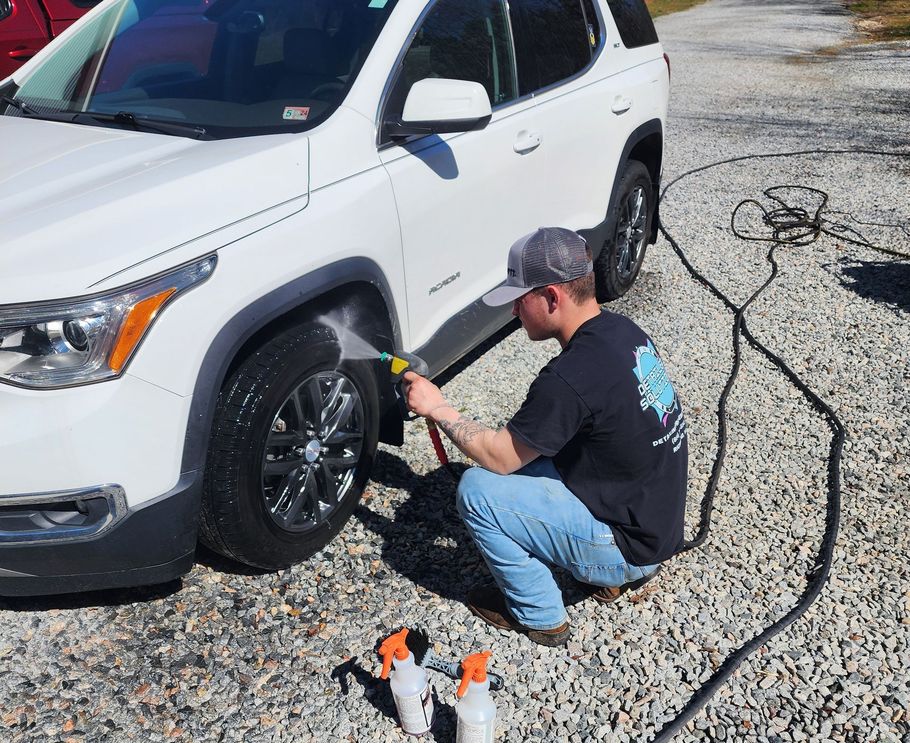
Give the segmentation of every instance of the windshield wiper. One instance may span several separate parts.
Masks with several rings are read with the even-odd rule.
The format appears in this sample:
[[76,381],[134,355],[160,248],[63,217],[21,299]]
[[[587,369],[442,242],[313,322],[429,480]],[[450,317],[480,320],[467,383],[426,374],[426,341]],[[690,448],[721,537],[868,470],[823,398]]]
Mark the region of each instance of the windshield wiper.
[[122,111],[112,114],[76,111],[40,111],[19,100],[3,95],[0,100],[7,105],[17,109],[24,117],[55,121],[60,121],[72,123],[78,123],[86,118],[103,123],[113,123],[138,130],[156,131],[160,133],[184,136],[188,135],[197,139],[210,140],[214,138],[207,133],[205,128],[201,126],[152,120],[137,117],[130,112]]
[[34,109],[33,109],[22,101],[3,94],[0,99],[3,103],[20,111],[22,114],[30,116],[38,116],[41,114]]
[[87,116],[97,121],[108,123],[112,122],[127,127],[131,127],[137,130],[143,129],[166,134],[187,135],[197,139],[213,139],[202,126],[162,121],[136,117],[132,112],[120,111],[113,114],[90,112],[85,112],[81,115]]

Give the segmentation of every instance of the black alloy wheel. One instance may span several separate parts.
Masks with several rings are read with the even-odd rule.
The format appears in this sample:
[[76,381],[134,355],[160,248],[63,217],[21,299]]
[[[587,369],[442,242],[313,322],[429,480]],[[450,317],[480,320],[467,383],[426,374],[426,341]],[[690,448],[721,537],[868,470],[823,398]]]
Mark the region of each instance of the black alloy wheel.
[[333,333],[323,326],[305,325],[283,333],[251,354],[226,381],[219,396],[206,465],[200,531],[202,541],[223,555],[255,567],[279,569],[303,560],[322,548],[340,531],[358,503],[373,463],[378,437],[379,402],[374,371],[366,361],[339,361],[339,349]]
[[353,381],[340,371],[318,372],[304,380],[281,405],[268,434],[262,461],[262,493],[268,512],[277,525],[288,531],[303,533],[317,529],[337,508],[354,484],[355,470],[363,448],[365,433],[364,405]]
[[646,167],[638,161],[629,161],[623,174],[611,212],[615,227],[611,238],[603,247],[595,263],[595,273],[598,301],[609,301],[619,298],[631,288],[639,273],[643,263],[650,235],[651,220],[653,211],[653,191],[650,176]]

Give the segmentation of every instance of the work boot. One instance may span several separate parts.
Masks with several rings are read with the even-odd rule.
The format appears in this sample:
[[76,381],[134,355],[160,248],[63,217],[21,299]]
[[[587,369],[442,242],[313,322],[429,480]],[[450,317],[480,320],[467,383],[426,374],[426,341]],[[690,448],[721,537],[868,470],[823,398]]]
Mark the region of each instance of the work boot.
[[578,581],[588,595],[601,603],[608,604],[613,602],[626,592],[637,590],[654,578],[661,572],[663,566],[659,566],[650,574],[639,579],[624,584],[618,587],[605,587],[597,586]]
[[496,587],[476,586],[470,590],[468,594],[467,605],[472,613],[494,627],[504,630],[510,630],[526,634],[528,638],[536,643],[547,646],[558,646],[566,644],[570,636],[570,628],[569,623],[565,622],[557,628],[545,630],[540,630],[528,628],[519,623],[511,614],[508,609],[503,595]]

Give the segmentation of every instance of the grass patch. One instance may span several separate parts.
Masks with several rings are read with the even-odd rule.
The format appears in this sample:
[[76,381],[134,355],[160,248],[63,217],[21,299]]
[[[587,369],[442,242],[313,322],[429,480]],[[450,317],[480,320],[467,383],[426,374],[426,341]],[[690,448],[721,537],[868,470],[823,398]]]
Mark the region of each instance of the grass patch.
[[846,0],[847,7],[859,17],[860,30],[874,41],[890,41],[906,39],[910,39],[910,0]]
[[645,0],[647,6],[652,17],[655,18],[659,16],[682,11],[706,1],[704,0]]

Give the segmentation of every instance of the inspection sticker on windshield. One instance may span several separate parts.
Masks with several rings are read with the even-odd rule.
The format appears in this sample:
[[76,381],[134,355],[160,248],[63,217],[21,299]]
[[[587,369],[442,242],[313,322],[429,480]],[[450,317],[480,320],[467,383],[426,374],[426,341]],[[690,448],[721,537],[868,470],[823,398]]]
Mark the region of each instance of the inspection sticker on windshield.
[[310,107],[302,107],[288,106],[284,108],[283,117],[284,120],[307,120],[310,112]]

